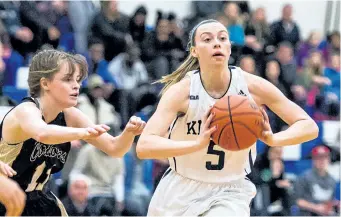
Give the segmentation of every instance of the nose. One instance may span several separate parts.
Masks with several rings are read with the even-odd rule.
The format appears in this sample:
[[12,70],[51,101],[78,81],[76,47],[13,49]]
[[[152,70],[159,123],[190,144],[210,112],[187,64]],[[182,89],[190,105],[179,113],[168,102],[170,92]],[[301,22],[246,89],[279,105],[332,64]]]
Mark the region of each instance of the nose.
[[73,84],[73,89],[75,90],[79,90],[80,88],[80,83],[79,82],[75,82],[74,86]]
[[216,49],[217,48],[221,48],[221,45],[219,40],[217,39],[215,39],[214,42],[214,48]]

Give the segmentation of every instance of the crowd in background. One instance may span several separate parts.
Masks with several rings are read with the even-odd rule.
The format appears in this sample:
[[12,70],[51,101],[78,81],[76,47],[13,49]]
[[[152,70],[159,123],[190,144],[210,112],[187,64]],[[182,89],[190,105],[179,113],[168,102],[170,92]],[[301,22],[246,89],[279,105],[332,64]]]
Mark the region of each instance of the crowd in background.
[[[261,7],[251,10],[247,2],[217,1],[211,2],[197,1],[192,3],[193,14],[180,20],[175,13],[157,12],[155,24],[151,27],[146,24],[148,13],[147,8],[141,5],[129,16],[117,10],[119,2],[113,0],[104,2],[94,1],[0,1],[0,72],[1,88],[16,86],[17,72],[19,68],[28,66],[33,55],[37,50],[53,48],[79,53],[86,57],[89,65],[89,78],[84,81],[78,107],[95,123],[109,124],[112,128],[110,134],[117,135],[131,115],[137,115],[146,121],[154,111],[159,98],[160,85],[151,83],[175,70],[188,54],[186,50],[189,32],[200,21],[210,18],[216,19],[226,26],[233,46],[229,64],[241,67],[244,71],[263,77],[279,88],[286,96],[307,111],[316,121],[331,120],[340,120],[340,31],[334,31],[326,33],[312,31],[307,38],[302,38],[300,29],[293,16],[293,6],[288,4],[283,7],[277,21],[268,24],[265,9]],[[169,166],[167,160],[140,160],[136,157],[135,146],[121,159],[112,158],[88,144],[84,144],[79,141],[73,141],[67,164],[63,172],[55,175],[49,186],[63,201],[69,215],[145,215],[150,199],[163,171]],[[282,148],[270,148],[257,158],[251,178],[256,185],[268,187],[269,206],[281,201],[281,209],[273,211],[264,208],[262,212],[252,207],[252,215],[293,215],[293,207],[298,207],[302,215],[323,215],[334,214],[335,181],[326,171],[334,152],[327,146],[321,144],[312,150],[313,167],[293,183],[284,177],[284,165],[281,159]],[[288,126],[268,109],[273,132],[277,132]],[[3,94],[1,90],[0,105],[14,106],[17,102],[8,94]]]

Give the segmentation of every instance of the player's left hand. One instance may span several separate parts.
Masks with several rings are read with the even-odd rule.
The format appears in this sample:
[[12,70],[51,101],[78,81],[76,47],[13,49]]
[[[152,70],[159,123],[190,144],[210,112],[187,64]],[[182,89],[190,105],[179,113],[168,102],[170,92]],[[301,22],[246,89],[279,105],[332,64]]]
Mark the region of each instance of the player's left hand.
[[141,134],[146,124],[140,117],[132,116],[126,126],[125,129],[126,132],[129,132],[136,136]]
[[274,144],[273,131],[272,133],[271,127],[270,125],[268,116],[264,108],[265,107],[261,107],[260,109],[262,113],[264,119],[263,120],[263,131],[260,138],[259,139],[263,142],[270,146],[273,146]]
[[0,173],[8,177],[12,177],[16,175],[17,173],[16,171],[12,169],[12,167],[5,163],[1,161],[0,162]]

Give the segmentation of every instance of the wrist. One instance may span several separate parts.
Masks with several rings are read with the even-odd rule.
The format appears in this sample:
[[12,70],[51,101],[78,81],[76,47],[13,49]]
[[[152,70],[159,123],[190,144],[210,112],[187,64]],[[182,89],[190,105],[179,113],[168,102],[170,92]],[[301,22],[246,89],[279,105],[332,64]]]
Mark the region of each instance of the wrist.
[[135,135],[133,133],[129,131],[125,128],[120,135],[120,136],[127,137],[133,137],[134,139]]

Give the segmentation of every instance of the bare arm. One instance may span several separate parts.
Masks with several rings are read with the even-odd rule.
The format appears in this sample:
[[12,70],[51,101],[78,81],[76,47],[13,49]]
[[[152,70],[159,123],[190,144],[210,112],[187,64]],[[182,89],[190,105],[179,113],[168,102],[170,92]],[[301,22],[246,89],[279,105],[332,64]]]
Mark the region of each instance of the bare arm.
[[[136,135],[139,135],[142,131],[145,125],[145,124],[141,119],[136,117],[132,117],[125,129],[119,136],[114,137],[107,133],[101,135],[90,139],[83,139],[88,143],[98,148],[109,155],[113,157],[122,157],[130,148]],[[91,120],[77,108],[72,107],[66,110],[65,113],[67,115],[67,119],[68,125],[75,127],[83,128],[90,127],[95,127],[95,124],[91,122]]]
[[136,150],[139,158],[144,159],[162,159],[170,157],[179,156],[197,151],[207,146],[209,142],[209,138],[213,130],[212,128],[208,130],[209,123],[212,118],[212,114],[208,120],[202,132],[203,137],[193,141],[175,141],[164,137],[167,133],[169,127],[179,113],[186,113],[188,105],[190,80],[186,78],[174,85],[163,95],[159,103],[157,110],[149,120],[138,142]]
[[[58,144],[74,140],[81,139],[86,133],[86,129],[67,127],[49,124],[45,123],[42,119],[41,113],[34,103],[29,102],[20,104],[14,111],[15,118],[19,124],[22,132],[24,133],[27,138],[32,138],[39,142],[46,144]],[[13,133],[18,133],[17,131]]]
[[[282,146],[299,144],[313,139],[317,137],[319,129],[316,124],[309,116],[304,110],[284,96],[281,91],[272,84],[264,79],[250,74],[245,73],[245,77],[249,87],[250,92],[254,97],[256,101],[259,105],[266,105],[283,120],[289,125],[289,128],[276,134],[268,133],[264,136],[263,140],[270,146]],[[263,112],[264,116],[268,117],[265,112]]]

